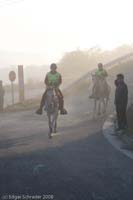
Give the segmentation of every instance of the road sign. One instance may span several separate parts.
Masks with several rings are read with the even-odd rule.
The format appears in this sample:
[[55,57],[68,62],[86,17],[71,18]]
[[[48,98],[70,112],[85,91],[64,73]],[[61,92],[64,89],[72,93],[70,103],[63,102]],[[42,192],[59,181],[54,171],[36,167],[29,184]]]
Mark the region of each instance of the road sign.
[[9,80],[12,82],[14,82],[16,78],[16,73],[14,71],[10,71],[9,74]]

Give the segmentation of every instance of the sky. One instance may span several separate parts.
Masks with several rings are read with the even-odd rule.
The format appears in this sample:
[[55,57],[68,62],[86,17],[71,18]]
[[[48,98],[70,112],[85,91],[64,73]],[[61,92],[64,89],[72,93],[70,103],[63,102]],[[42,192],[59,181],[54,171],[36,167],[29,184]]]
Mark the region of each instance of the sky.
[[64,53],[78,48],[83,49],[87,49],[96,46],[109,50],[123,44],[133,44],[133,26],[132,24],[133,14],[132,10],[133,6],[132,0],[0,0],[0,51],[19,52],[37,54],[42,55],[44,59],[40,62],[55,62],[61,58]]

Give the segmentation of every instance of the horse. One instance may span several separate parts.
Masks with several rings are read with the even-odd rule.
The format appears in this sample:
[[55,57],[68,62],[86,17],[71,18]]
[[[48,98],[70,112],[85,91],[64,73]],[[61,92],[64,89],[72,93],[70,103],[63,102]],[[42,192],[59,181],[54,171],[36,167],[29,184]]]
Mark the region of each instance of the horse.
[[49,130],[49,138],[52,138],[52,134],[53,132],[56,133],[57,131],[57,122],[59,107],[59,102],[58,95],[57,97],[55,90],[57,90],[53,87],[48,87],[50,88],[47,88],[46,96],[45,105],[45,110],[47,113],[48,120]]
[[[92,76],[92,80],[94,85],[93,92],[94,105],[93,114],[93,119],[95,119],[97,115],[101,115],[103,112],[103,114],[106,113],[107,108],[110,96],[111,88],[108,83],[107,83],[105,79],[100,78],[93,74]],[[103,104],[103,109],[101,113],[101,110],[101,104]],[[98,104],[98,111],[97,108],[97,102]]]

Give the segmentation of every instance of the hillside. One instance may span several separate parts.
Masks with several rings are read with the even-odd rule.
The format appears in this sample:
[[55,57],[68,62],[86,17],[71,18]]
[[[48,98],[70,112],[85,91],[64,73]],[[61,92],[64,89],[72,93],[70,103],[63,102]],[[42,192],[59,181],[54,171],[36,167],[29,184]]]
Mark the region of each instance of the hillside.
[[[129,90],[129,102],[131,102],[133,98],[133,92],[132,88],[133,84],[133,59],[128,60],[130,61],[126,60],[126,61],[122,63],[118,63],[118,64],[111,67],[108,71],[109,76],[107,80],[111,86],[112,90],[112,97],[114,97],[114,88],[115,90],[114,81],[115,79],[117,74],[119,73],[123,73],[125,77],[125,82],[127,83]],[[91,81],[91,77],[90,73],[86,73],[86,75],[80,77],[80,79],[79,79],[72,84],[69,89],[65,90],[64,94],[65,93],[67,95],[76,95],[77,93],[81,93],[82,96],[85,92],[92,92],[90,91]]]

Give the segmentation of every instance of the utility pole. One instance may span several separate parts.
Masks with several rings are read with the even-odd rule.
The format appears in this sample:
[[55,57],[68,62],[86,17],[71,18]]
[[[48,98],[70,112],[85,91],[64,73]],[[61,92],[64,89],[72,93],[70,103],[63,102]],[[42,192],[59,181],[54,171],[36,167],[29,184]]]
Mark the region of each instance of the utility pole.
[[24,102],[25,98],[24,82],[24,78],[23,65],[18,65],[18,78],[19,92],[19,102],[22,103]]

